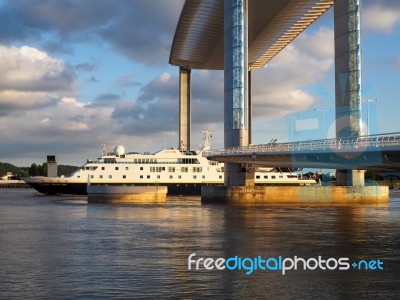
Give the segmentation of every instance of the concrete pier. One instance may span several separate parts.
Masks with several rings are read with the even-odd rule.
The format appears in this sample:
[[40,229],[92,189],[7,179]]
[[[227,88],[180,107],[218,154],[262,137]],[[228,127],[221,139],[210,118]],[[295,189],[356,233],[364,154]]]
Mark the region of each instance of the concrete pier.
[[224,186],[203,186],[201,196],[202,203],[214,203],[244,205],[300,205],[304,204],[339,205],[348,205],[350,206],[360,204],[364,205],[369,204],[387,204],[389,201],[389,188],[385,186],[307,186],[238,186],[230,187]]
[[96,185],[90,185],[87,187],[88,199],[88,203],[95,203],[118,204],[157,204],[166,203],[166,197],[168,188],[165,186],[118,186]]

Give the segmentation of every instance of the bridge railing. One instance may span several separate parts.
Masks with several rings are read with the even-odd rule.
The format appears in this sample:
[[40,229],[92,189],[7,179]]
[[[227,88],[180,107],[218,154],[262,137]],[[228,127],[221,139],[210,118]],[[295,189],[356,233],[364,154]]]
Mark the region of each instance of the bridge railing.
[[277,143],[275,142],[266,144],[252,145],[244,147],[232,147],[220,149],[208,150],[203,152],[203,156],[249,154],[260,152],[278,152],[280,153],[298,151],[312,151],[335,150],[348,150],[373,147],[381,147],[400,146],[400,133],[394,133],[390,134],[387,134],[364,136],[349,138],[315,140],[284,143]]

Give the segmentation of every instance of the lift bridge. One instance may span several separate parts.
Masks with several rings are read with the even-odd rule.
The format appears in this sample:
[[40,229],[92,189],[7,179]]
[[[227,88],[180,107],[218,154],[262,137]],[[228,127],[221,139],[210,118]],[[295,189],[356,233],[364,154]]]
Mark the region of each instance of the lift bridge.
[[356,137],[304,141],[283,143],[278,143],[274,140],[267,144],[251,145],[244,147],[233,147],[206,151],[202,154],[211,160],[227,163],[237,163],[245,165],[272,167],[305,168],[342,169],[386,171],[387,172],[400,171],[400,132]]

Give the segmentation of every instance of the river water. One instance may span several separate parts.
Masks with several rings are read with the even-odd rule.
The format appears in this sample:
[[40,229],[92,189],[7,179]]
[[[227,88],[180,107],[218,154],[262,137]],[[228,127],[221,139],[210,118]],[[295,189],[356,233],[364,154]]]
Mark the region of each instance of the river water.
[[[31,189],[0,189],[0,299],[124,299],[128,298],[151,299],[159,298],[190,299],[207,298],[212,299],[390,299],[400,298],[400,191],[391,191],[390,204],[382,206],[333,207],[325,206],[286,206],[240,207],[221,205],[202,205],[199,198],[169,198],[166,205],[113,205],[87,204],[86,197],[68,196],[41,196]],[[226,260],[231,259],[230,267],[208,270],[200,260],[196,271],[196,261],[200,258],[208,259],[208,268],[219,258]],[[241,265],[238,260],[248,258],[271,259],[267,267],[250,270],[249,260]],[[307,269],[298,260],[298,269],[287,269],[284,276],[278,261],[286,260],[287,268],[295,257],[304,259]],[[357,262],[358,266],[340,270],[338,262],[341,258],[350,264]],[[328,261],[329,268],[314,267],[318,259]],[[188,256],[193,253],[192,262],[188,271]]]

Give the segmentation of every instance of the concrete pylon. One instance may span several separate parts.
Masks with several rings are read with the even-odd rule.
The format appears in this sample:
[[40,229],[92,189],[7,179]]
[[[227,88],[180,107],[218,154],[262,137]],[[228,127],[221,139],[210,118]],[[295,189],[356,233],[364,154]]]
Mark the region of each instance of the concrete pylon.
[[191,70],[186,68],[180,67],[179,70],[179,149],[183,152],[190,151],[190,144],[191,136],[190,138],[191,128]]
[[[224,3],[224,147],[230,147],[247,146],[249,143],[249,109],[248,86],[248,21],[247,0],[225,0]],[[245,185],[246,176],[242,166],[239,164],[226,163],[225,166],[225,175],[224,180],[226,186]]]
[[[334,4],[334,25],[335,47],[335,91],[336,113],[336,138],[354,137],[362,135],[362,101],[361,94],[362,90],[361,81],[361,50],[360,27],[360,0],[336,0]],[[356,170],[336,170],[337,185],[363,185],[364,179],[364,173]]]

